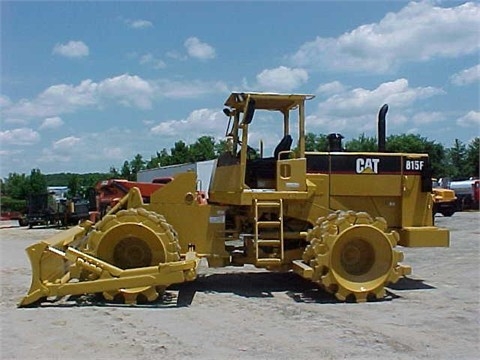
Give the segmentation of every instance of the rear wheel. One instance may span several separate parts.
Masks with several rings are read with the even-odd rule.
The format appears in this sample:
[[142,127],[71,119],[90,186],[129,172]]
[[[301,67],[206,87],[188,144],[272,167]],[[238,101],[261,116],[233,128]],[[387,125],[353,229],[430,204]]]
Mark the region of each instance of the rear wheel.
[[[167,223],[164,217],[154,212],[140,208],[134,209],[122,210],[113,215],[107,215],[96,227],[89,237],[87,245],[87,252],[111,264],[123,269],[146,267],[180,260],[180,248],[177,235],[171,225]],[[166,288],[149,286],[104,292],[103,296],[108,300],[122,300],[126,303],[132,303],[144,301],[154,301]]]
[[387,224],[383,218],[372,219],[367,213],[349,211],[344,213],[339,211],[325,218],[320,218],[316,225],[308,234],[309,243],[303,255],[303,260],[313,268],[314,272],[312,280],[317,283],[336,296],[340,301],[351,300],[361,302],[375,298],[379,299],[385,296],[384,286],[389,283],[394,283],[402,276],[410,273],[410,268],[398,264],[403,258],[403,253],[394,249],[397,243],[398,237],[397,232],[387,232]]

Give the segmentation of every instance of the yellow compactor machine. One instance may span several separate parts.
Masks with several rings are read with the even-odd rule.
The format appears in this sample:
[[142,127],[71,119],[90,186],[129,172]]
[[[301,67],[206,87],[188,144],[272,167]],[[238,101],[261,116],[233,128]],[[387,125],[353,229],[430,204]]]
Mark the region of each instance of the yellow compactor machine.
[[[95,224],[87,221],[27,248],[32,268],[32,285],[19,306],[35,304],[46,298],[85,294],[102,294],[106,299],[131,303],[155,300],[169,285],[195,280],[199,259],[206,258],[210,267],[251,264],[276,271],[293,271],[317,284],[343,301],[348,300],[360,302],[385,297],[385,286],[411,273],[410,267],[402,264],[403,254],[398,247],[449,247],[449,231],[432,225],[431,171],[427,154],[388,153],[384,152],[385,130],[379,132],[379,151],[372,153],[342,152],[341,135],[331,134],[329,152],[310,152],[305,150],[305,104],[314,96],[297,94],[245,93],[234,92],[226,99],[224,112],[228,118],[226,137],[227,149],[217,160],[213,170],[207,200],[197,191],[197,174],[190,172],[182,173],[153,193],[147,203],[138,188],[133,188],[108,214]],[[265,137],[274,125],[284,133],[272,155],[251,147],[254,136]],[[385,121],[386,106],[379,112],[379,119]]]

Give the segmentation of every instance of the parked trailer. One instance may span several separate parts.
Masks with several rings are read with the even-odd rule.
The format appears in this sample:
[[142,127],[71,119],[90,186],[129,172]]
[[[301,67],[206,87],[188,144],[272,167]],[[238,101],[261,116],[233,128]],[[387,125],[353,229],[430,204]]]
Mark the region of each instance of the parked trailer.
[[454,190],[457,197],[457,209],[461,211],[465,209],[479,209],[480,189],[480,179],[469,179],[471,180],[458,181],[454,181],[450,182],[449,187],[450,189]]
[[212,173],[212,171],[216,165],[216,160],[207,160],[193,163],[179,164],[161,167],[153,169],[142,170],[137,173],[137,182],[155,182],[156,179],[161,178],[172,177],[180,173],[191,171],[197,174],[197,190],[203,192],[208,199],[208,191]]

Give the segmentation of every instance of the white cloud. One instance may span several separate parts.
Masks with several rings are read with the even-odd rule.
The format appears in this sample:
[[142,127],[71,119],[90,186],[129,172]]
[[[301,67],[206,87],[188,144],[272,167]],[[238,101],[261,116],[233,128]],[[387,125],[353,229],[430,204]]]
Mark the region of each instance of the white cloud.
[[118,147],[104,147],[101,152],[103,157],[103,158],[121,161],[125,159],[127,155],[123,152],[122,148]]
[[8,117],[9,118],[2,119],[3,123],[5,124],[9,123],[7,124],[13,125],[17,127],[23,127],[27,126],[29,122],[28,121],[24,119]]
[[387,72],[402,63],[412,61],[425,61],[436,57],[447,58],[452,58],[467,54],[475,53],[480,47],[478,39],[478,29],[480,25],[480,3],[466,3],[456,7],[446,8],[436,6],[434,2],[424,1],[409,3],[397,13],[389,13],[379,22],[361,26],[336,38],[328,38],[318,37],[314,40],[303,44],[300,48],[290,59],[297,66],[348,71],[369,71],[377,73]]
[[183,56],[180,52],[173,50],[166,52],[166,56],[173,59],[181,61],[184,61],[188,59],[188,57],[184,55]]
[[414,124],[422,125],[426,124],[430,124],[444,121],[446,118],[445,114],[440,112],[418,112],[420,113],[416,113],[412,116],[412,120]]
[[410,128],[406,130],[406,134],[411,134],[416,135],[420,133],[421,132],[419,128],[415,127],[411,128]]
[[206,43],[202,42],[196,37],[189,37],[184,43],[184,45],[187,50],[188,55],[192,57],[197,59],[204,60],[212,59],[216,57],[216,53],[214,48],[210,45]]
[[147,20],[139,19],[134,20],[126,19],[125,22],[130,28],[137,29],[143,29],[151,27],[153,27],[153,23]]
[[478,111],[469,111],[467,114],[461,117],[456,120],[457,124],[463,127],[476,127],[477,129],[477,136],[478,134],[478,130],[480,130],[480,112]]
[[480,80],[480,64],[474,66],[467,69],[461,71],[451,76],[451,81],[454,85],[461,86],[467,85],[472,83],[479,82]]
[[140,60],[140,64],[145,65],[151,65],[153,68],[158,69],[162,69],[166,67],[166,63],[162,60],[154,57],[152,54],[148,53],[141,56],[139,62]]
[[[60,167],[63,171],[87,172],[90,171],[108,171],[110,166],[118,165],[138,151],[141,145],[132,141],[132,132],[128,130],[120,130],[117,128],[111,128],[103,133],[97,133],[91,132],[79,134],[78,136],[71,136],[65,137],[51,143],[49,147],[44,148],[39,155],[38,161],[42,163],[42,170],[49,167],[58,168],[58,164],[63,163]],[[146,134],[140,133],[135,136],[141,138],[145,138]],[[104,164],[103,168],[98,168],[100,158]],[[111,160],[112,164],[104,163]],[[108,132],[108,136],[104,135]]]
[[93,105],[97,103],[96,92],[97,84],[89,80],[84,80],[77,86],[68,85],[64,84],[54,85],[48,88],[32,100],[22,99],[3,110],[7,116],[37,117],[47,117],[56,116],[63,113],[71,112],[79,108]]
[[338,81],[335,81],[323,84],[322,84],[317,88],[316,92],[325,95],[333,95],[331,94],[342,92],[346,90],[345,86],[341,83]]
[[362,88],[357,88],[334,95],[319,104],[319,110],[323,113],[336,114],[340,113],[345,114],[357,114],[360,112],[371,111],[379,108],[382,104],[387,103],[398,108],[409,106],[418,100],[428,98],[437,95],[444,94],[443,90],[432,87],[421,87],[413,88],[409,86],[408,80],[404,79],[397,79],[397,80],[380,84],[376,89],[370,90]]
[[[46,149],[43,149],[40,155],[37,160],[38,160],[38,162],[51,165],[52,164],[58,165],[60,163],[66,164],[71,163],[72,159],[72,154],[64,153],[57,151],[59,150],[55,150],[44,148]],[[63,164],[62,167],[64,166]]]
[[405,124],[408,123],[408,119],[409,120],[407,116],[394,112],[396,113],[393,113],[389,116],[388,123],[393,125],[396,126],[400,126]]
[[0,156],[3,157],[9,157],[21,154],[22,150],[3,149],[0,149]]
[[56,117],[45,118],[40,127],[40,129],[55,129],[60,127],[64,124],[63,120],[59,117],[58,116]]
[[84,80],[77,86],[64,84],[54,85],[48,88],[32,100],[22,99],[16,102],[9,102],[7,106],[0,108],[0,112],[3,118],[8,119],[22,118],[55,117],[67,113],[71,113],[81,109],[97,106],[105,106],[112,101],[128,107],[135,107],[143,109],[150,109],[155,98],[195,98],[203,95],[215,93],[228,93],[228,87],[224,82],[184,81],[172,81],[163,79],[154,81],[144,79],[135,75],[124,74],[114,77],[105,79],[97,83],[90,80]]
[[[224,135],[225,121],[225,115],[220,111],[216,111],[209,109],[199,109],[190,113],[186,119],[176,120],[172,120],[161,122],[157,125],[151,128],[151,134],[160,134],[167,137],[180,138],[186,140],[187,142],[192,141],[203,135],[217,136],[219,137]],[[196,131],[192,133],[192,129],[196,129]]]
[[264,70],[256,76],[258,87],[265,91],[270,91],[279,92],[290,91],[300,86],[308,81],[308,74],[306,70],[298,68],[290,68],[283,66],[281,66],[274,69],[268,69]]
[[89,48],[84,42],[80,41],[70,41],[65,44],[56,44],[53,49],[52,53],[72,58],[84,57],[89,55]]
[[338,88],[339,92],[331,94],[328,98],[318,104],[317,110],[312,113],[307,117],[308,131],[319,131],[323,133],[336,132],[343,132],[352,134],[356,136],[362,133],[375,133],[377,115],[381,106],[386,103],[391,107],[388,117],[388,127],[397,128],[405,125],[410,121],[420,124],[427,122],[441,121],[445,118],[439,113],[423,113],[413,118],[405,115],[416,101],[443,94],[443,90],[431,87],[410,87],[407,79],[397,79],[397,80],[380,84],[374,89],[355,88],[349,89],[345,86],[331,86]]
[[19,128],[17,129],[2,131],[0,131],[0,142],[2,146],[9,145],[32,145],[36,143],[41,139],[39,133],[29,128]]
[[155,91],[154,87],[147,81],[135,75],[133,76],[126,74],[124,74],[116,77],[103,80],[102,82],[98,84],[98,91],[101,96],[115,99],[125,106],[135,106],[143,109],[147,109],[151,107],[151,104]]
[[7,107],[11,105],[11,101],[9,97],[8,96],[0,95],[0,107]]
[[67,137],[66,137],[54,142],[52,146],[53,149],[56,150],[67,151],[67,152],[75,148],[75,147],[81,140],[79,137],[71,136]]
[[187,120],[167,120],[169,121],[164,121],[155,126],[151,128],[151,133],[165,136],[174,136],[179,133],[183,135],[185,130],[188,126]]
[[125,106],[135,106],[144,109],[150,107],[156,92],[155,86],[148,81],[137,76],[124,74],[114,77],[105,79],[100,82],[96,83],[91,80],[84,80],[77,86],[64,84],[54,85],[48,88],[32,100],[22,99],[1,109],[3,115],[9,117],[25,117],[29,118],[40,117],[54,117],[66,113],[70,113],[79,109],[103,105],[111,100],[115,101]]
[[207,82],[195,80],[191,81],[177,81],[167,80],[158,80],[155,84],[160,95],[169,98],[195,98],[203,95],[215,93],[228,93],[228,88],[226,84],[222,82]]

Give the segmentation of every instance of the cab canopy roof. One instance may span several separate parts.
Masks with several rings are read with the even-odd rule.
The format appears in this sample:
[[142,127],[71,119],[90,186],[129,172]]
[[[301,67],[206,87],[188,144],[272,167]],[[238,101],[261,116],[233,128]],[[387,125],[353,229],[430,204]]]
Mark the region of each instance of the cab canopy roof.
[[245,107],[248,96],[255,101],[255,109],[276,111],[280,111],[284,113],[297,107],[306,100],[312,99],[316,96],[307,94],[290,94],[268,93],[256,93],[234,92],[228,97],[224,105],[227,106],[238,111],[243,111]]

